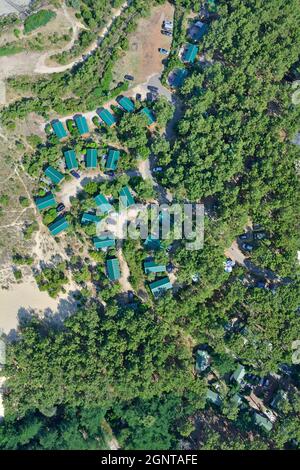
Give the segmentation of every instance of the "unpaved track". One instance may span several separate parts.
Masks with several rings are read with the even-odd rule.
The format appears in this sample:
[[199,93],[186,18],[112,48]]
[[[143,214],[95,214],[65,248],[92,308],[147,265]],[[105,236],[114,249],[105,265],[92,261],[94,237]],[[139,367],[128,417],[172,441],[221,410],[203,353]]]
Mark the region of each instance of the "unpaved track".
[[[81,62],[84,61],[83,57],[74,59],[73,61],[68,64],[60,66],[47,66],[46,63],[49,58],[56,53],[70,50],[72,48],[77,37],[79,28],[83,28],[84,26],[74,20],[69,14],[65,5],[63,7],[65,18],[71,23],[73,31],[73,36],[71,41],[66,48],[55,51],[48,52],[44,54],[40,58],[35,66],[34,73],[43,74],[47,74],[58,73],[63,72],[70,69],[80,60]],[[107,34],[111,26],[115,19],[121,15],[123,11],[128,5],[131,2],[128,0],[118,9],[112,11],[114,12],[112,17],[107,24],[100,33],[96,41],[90,45],[90,47],[84,52],[84,56],[89,54],[96,50],[99,45],[101,41]]]

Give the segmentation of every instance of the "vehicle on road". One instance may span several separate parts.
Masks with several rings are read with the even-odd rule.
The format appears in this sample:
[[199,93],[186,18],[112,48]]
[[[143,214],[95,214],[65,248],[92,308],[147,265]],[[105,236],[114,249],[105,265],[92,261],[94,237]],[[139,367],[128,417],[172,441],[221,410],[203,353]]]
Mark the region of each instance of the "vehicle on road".
[[245,243],[242,244],[242,249],[244,249],[246,251],[251,251],[253,250],[253,246],[249,244]]
[[80,174],[74,170],[72,170],[71,169],[70,174],[77,179],[80,179]]
[[134,76],[126,74],[124,77],[125,80],[133,81],[134,80]]
[[160,53],[164,55],[168,55],[169,53],[170,52],[166,49],[164,48],[160,48],[158,49]]
[[158,90],[158,87],[150,85],[149,84],[147,88],[151,91],[154,92],[158,92],[159,88]]
[[62,203],[60,203],[57,207],[56,209],[57,213],[61,212],[65,209],[65,205]]
[[154,167],[152,171],[155,173],[160,172],[164,169],[162,167],[158,166],[159,167]]

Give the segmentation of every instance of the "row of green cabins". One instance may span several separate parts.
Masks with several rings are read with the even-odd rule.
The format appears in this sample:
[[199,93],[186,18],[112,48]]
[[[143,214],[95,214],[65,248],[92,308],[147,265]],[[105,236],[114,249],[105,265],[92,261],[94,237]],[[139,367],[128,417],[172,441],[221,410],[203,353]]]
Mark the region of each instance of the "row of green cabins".
[[[101,108],[97,110],[97,113],[103,123],[110,127],[116,124],[117,120],[113,113],[112,113],[107,109]],[[90,132],[86,118],[82,115],[74,115],[74,121],[80,135],[85,136]],[[52,128],[56,136],[61,140],[67,138],[67,132],[62,122],[58,120],[51,121]],[[130,112],[130,113],[135,111],[135,105],[133,101],[128,97],[122,96],[117,99],[118,103],[125,112]],[[156,121],[155,117],[152,111],[149,108],[145,107],[138,112],[146,116],[148,125],[152,126]]]

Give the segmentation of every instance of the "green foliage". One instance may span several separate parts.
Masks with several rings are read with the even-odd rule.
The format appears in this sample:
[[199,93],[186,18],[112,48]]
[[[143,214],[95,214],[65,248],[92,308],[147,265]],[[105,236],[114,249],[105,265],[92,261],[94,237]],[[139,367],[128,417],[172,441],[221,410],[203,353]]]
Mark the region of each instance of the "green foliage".
[[66,275],[66,264],[63,262],[53,267],[48,267],[43,269],[40,273],[35,276],[36,281],[38,286],[41,291],[47,291],[51,297],[55,298],[63,290],[63,286],[68,283],[68,279]]
[[56,13],[50,10],[41,10],[37,12],[32,14],[25,19],[24,26],[24,30],[25,34],[28,34],[34,30],[46,25],[47,23],[56,17]]

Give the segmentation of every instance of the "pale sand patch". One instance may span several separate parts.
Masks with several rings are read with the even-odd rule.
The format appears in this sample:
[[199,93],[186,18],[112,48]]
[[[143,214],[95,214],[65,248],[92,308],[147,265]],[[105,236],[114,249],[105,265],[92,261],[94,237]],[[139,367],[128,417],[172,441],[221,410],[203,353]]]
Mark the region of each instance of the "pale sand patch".
[[62,295],[56,299],[51,298],[47,292],[41,292],[34,280],[33,281],[28,280],[20,284],[15,284],[8,290],[0,289],[0,330],[7,334],[12,330],[16,330],[18,326],[19,318],[20,317],[33,310],[48,317],[58,317],[62,319],[66,317],[76,309],[76,303],[70,296],[70,291]]

